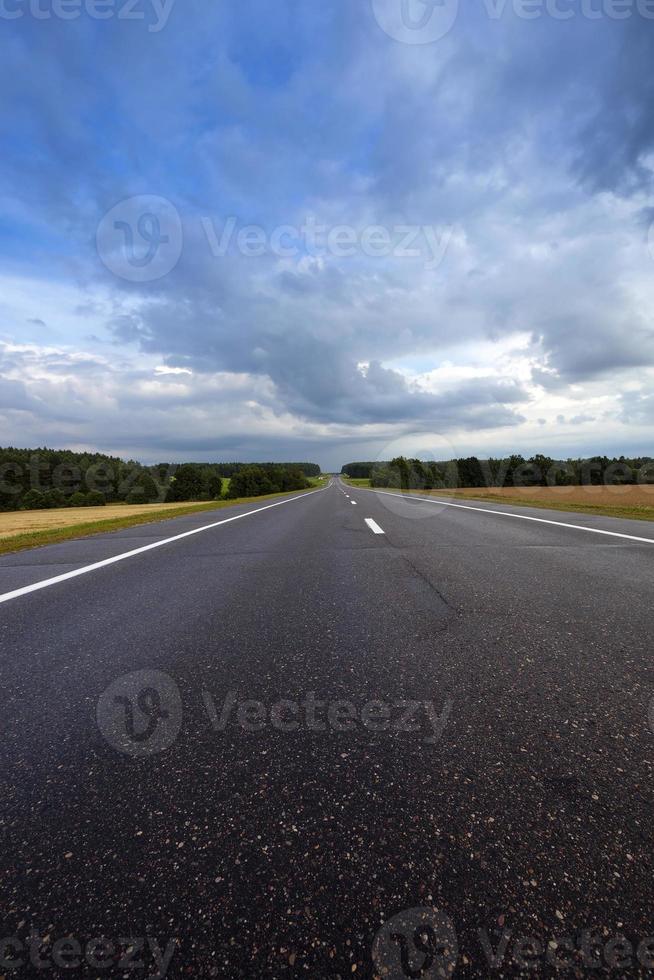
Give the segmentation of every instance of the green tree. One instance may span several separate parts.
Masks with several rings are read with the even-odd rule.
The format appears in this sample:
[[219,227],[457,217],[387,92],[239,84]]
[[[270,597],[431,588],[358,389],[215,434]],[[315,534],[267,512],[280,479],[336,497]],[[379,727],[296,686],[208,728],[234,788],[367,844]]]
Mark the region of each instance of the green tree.
[[22,499],[22,503],[25,508],[30,510],[43,509],[46,507],[46,500],[44,494],[40,491],[36,489],[32,489],[25,494]]
[[199,500],[206,491],[206,487],[202,467],[197,464],[188,463],[180,466],[176,471],[166,496],[167,502],[175,502]]
[[106,506],[106,499],[103,493],[98,490],[91,490],[86,495],[87,506]]
[[66,498],[62,491],[57,488],[52,488],[44,494],[45,507],[51,509],[64,507],[66,504]]
[[275,487],[267,473],[260,465],[248,465],[232,476],[228,493],[228,498],[235,499],[242,497],[249,497],[260,496],[275,492]]

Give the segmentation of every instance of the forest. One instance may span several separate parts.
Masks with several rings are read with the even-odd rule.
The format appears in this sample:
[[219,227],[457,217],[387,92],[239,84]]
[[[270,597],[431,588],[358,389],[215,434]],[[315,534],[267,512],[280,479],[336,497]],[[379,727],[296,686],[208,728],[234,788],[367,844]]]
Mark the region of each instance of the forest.
[[192,501],[209,501],[227,496],[231,499],[285,491],[306,489],[310,484],[309,479],[320,475],[320,465],[313,463],[163,463],[147,466],[135,461],[103,454],[43,448],[27,449],[9,447],[0,449],[0,510],[5,511],[73,506],[92,506],[123,502],[132,504]]
[[495,487],[514,487],[654,484],[654,459],[650,457],[618,457],[596,456],[588,458],[557,460],[540,454],[527,458],[517,454],[502,458],[479,459],[475,456],[438,462],[398,457],[388,462],[355,462],[344,465],[341,473],[354,479],[370,479],[371,486],[403,489],[445,489]]

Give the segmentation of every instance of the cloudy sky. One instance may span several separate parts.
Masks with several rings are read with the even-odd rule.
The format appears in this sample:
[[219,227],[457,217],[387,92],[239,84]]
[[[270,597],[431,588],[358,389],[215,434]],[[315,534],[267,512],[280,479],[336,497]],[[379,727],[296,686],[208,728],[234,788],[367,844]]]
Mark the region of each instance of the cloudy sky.
[[146,460],[311,458],[331,470],[352,459],[388,458],[400,451],[440,458],[473,453],[654,454],[654,230],[654,2],[645,0],[157,0],[1,0],[0,444],[98,449]]

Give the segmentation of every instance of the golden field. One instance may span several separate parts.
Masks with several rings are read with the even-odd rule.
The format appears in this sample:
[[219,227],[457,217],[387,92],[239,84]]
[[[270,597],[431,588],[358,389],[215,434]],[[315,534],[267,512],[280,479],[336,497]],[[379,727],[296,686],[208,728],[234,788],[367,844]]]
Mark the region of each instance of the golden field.
[[25,534],[47,530],[73,527],[78,525],[138,516],[148,516],[160,511],[162,519],[168,510],[179,510],[181,505],[191,511],[195,507],[206,508],[206,504],[190,504],[182,505],[176,503],[133,504],[110,504],[105,506],[23,511],[0,513],[0,538],[4,539]]
[[[179,517],[199,512],[220,510],[242,504],[258,503],[303,493],[307,491],[295,491],[250,498],[162,504],[158,503],[142,505],[117,504],[95,507],[63,508],[14,512],[0,512],[0,555],[39,546],[57,543],[89,535],[120,530]],[[323,478],[311,480],[312,486],[320,486],[325,482]]]
[[491,495],[501,500],[536,500],[544,504],[555,503],[621,506],[648,506],[654,508],[654,485],[642,486],[585,486],[516,488],[512,487],[494,488],[467,488],[444,492],[450,495],[473,497],[480,495],[487,496]]
[[654,521],[654,485],[630,486],[587,486],[518,488],[510,487],[472,488],[432,491],[428,495],[482,500],[495,503],[511,503],[525,506],[574,511],[610,516]]

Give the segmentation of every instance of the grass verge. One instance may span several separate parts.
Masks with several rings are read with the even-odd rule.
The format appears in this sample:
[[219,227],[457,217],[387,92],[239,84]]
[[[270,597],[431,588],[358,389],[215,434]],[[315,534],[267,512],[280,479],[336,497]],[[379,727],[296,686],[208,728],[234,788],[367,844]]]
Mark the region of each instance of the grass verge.
[[171,519],[192,514],[225,509],[236,505],[262,502],[296,495],[299,496],[308,491],[298,491],[290,493],[281,493],[252,498],[243,498],[225,501],[214,501],[202,503],[181,504],[177,507],[158,510],[151,510],[146,513],[103,519],[40,530],[4,538],[0,537],[0,555],[17,552],[32,548],[129,528],[154,523],[163,523]]
[[370,480],[366,478],[351,478],[343,476],[342,478],[344,482],[351,486],[356,487],[365,488],[370,487]]

